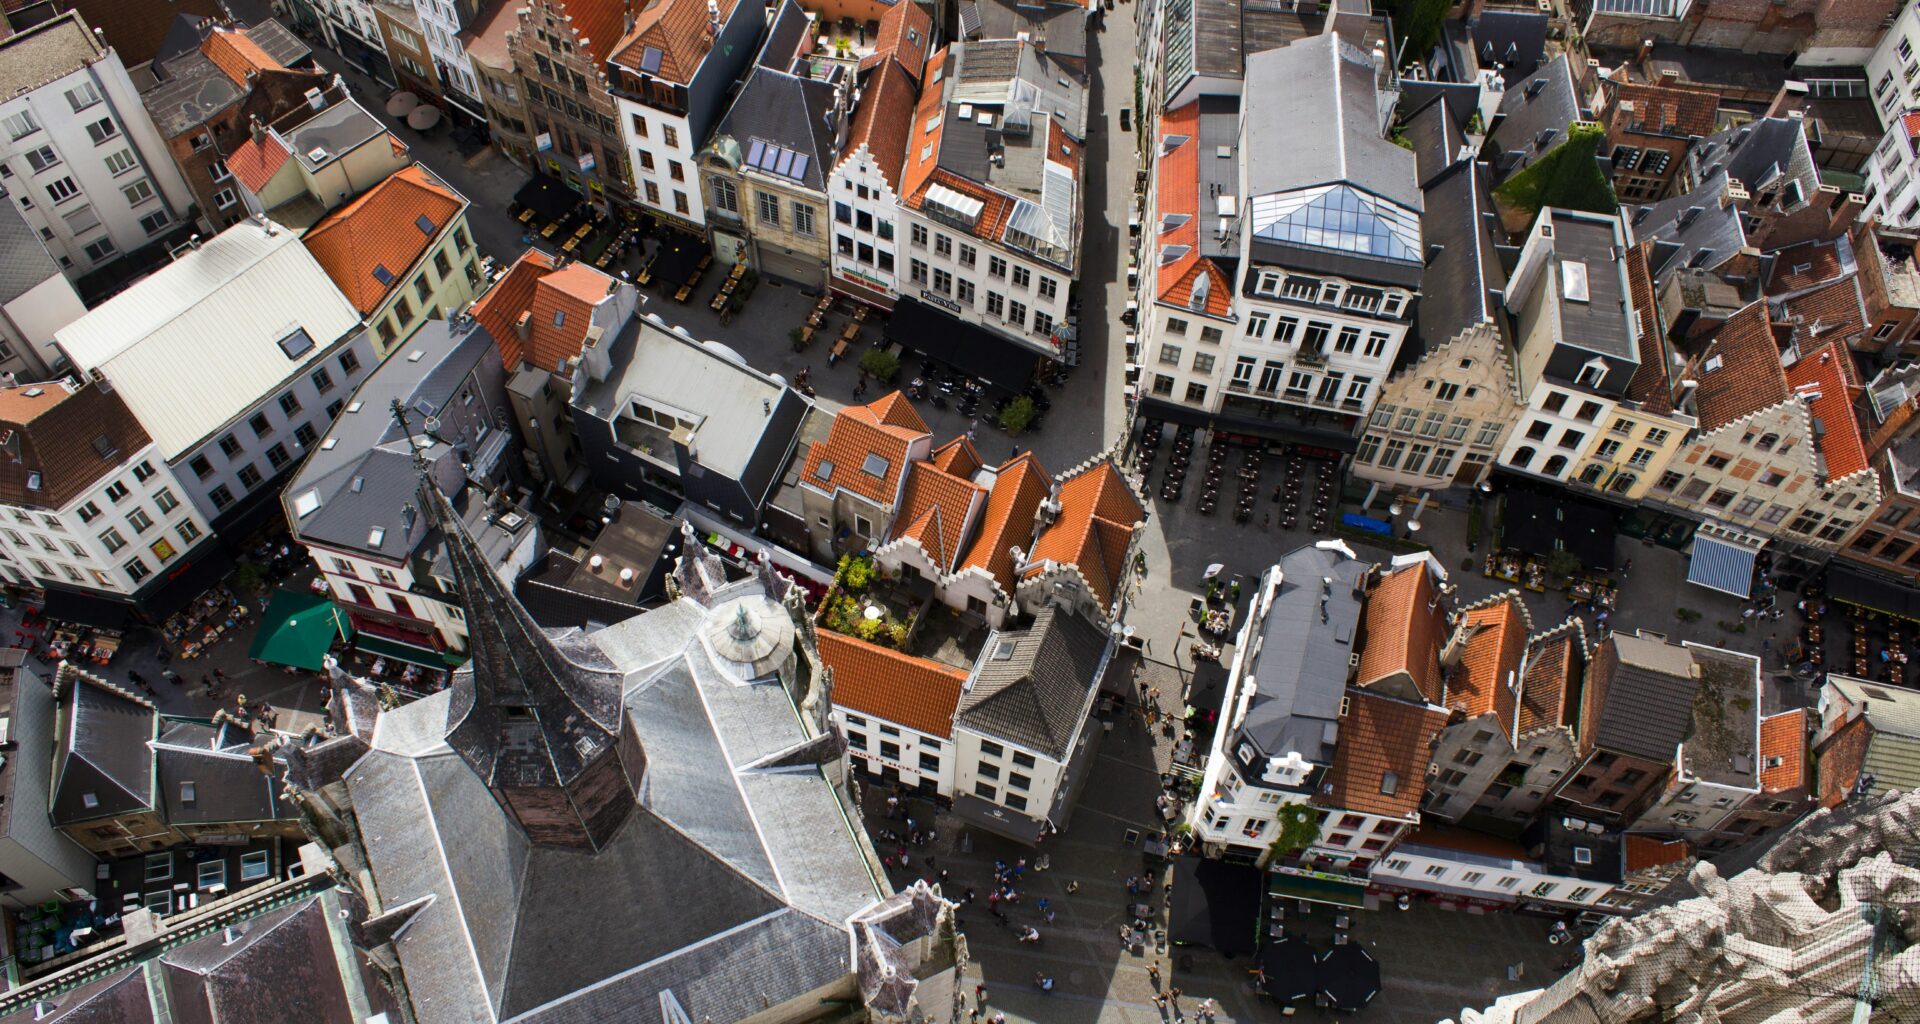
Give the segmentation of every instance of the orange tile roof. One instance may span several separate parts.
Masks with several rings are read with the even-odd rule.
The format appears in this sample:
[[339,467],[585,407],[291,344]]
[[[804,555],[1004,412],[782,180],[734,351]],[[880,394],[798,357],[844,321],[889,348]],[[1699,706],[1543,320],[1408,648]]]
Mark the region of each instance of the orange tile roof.
[[536,367],[555,371],[562,362],[579,356],[592,323],[593,310],[618,286],[613,278],[584,263],[573,262],[540,277],[534,289],[528,351],[523,355],[526,361]]
[[982,518],[978,536],[962,562],[962,567],[980,567],[992,575],[1005,594],[1011,596],[1015,589],[1014,567],[1009,548],[1017,545],[1024,549],[1030,547],[1038,508],[1050,492],[1049,478],[1033,453],[1027,452],[1003,464],[997,471]]
[[515,326],[520,314],[532,308],[534,292],[541,276],[554,268],[554,258],[537,249],[529,248],[476,300],[471,312],[477,322],[491,334],[508,370],[517,372],[524,359],[523,347]]
[[[1766,305],[1762,298],[1742,308],[1727,319],[1702,354],[1693,376],[1699,381],[1695,399],[1702,433],[1711,431],[1750,414],[1777,405],[1790,396],[1786,376],[1770,326]],[[1708,372],[1704,367],[1716,357],[1721,361],[1718,368]]]
[[[1383,816],[1404,817],[1415,814],[1423,797],[1433,741],[1449,719],[1445,709],[1397,700],[1363,690],[1349,689],[1348,711],[1339,724],[1339,739],[1332,764],[1312,802],[1318,805]],[[1389,774],[1395,777],[1390,786],[1387,780]]]
[[944,92],[942,76],[950,55],[950,48],[941,48],[929,60],[921,94],[911,117],[906,137],[904,184],[897,189],[902,198],[920,195],[936,170],[944,117],[929,130],[927,126],[934,116],[944,111]]
[[934,462],[914,463],[909,473],[892,540],[911,539],[918,542],[934,566],[944,571],[952,571],[958,560],[969,513],[975,503],[985,499],[986,490],[962,476],[944,471]]
[[1500,728],[1510,741],[1516,736],[1519,673],[1526,648],[1528,627],[1527,613],[1517,594],[1509,592],[1486,603],[1467,609],[1459,628],[1466,631],[1461,661],[1447,681],[1446,703],[1449,708],[1463,711],[1469,718],[1493,713]]
[[1634,129],[1646,133],[1705,137],[1714,133],[1720,96],[1717,91],[1685,87],[1633,83],[1619,85],[1615,100],[1634,102],[1631,124]]
[[1830,338],[1845,340],[1860,334],[1866,328],[1862,296],[1856,279],[1848,276],[1786,301],[1783,305],[1788,316],[1800,318],[1806,331],[1815,339],[1823,340]]
[[1579,702],[1569,699],[1579,693],[1582,680],[1579,674],[1582,659],[1576,657],[1584,635],[1580,622],[1576,618],[1530,641],[1532,650],[1528,658],[1522,684],[1518,732],[1523,736],[1539,729],[1567,725],[1578,726]]
[[[414,164],[397,171],[359,197],[327,214],[304,235],[302,241],[321,267],[362,314],[373,312],[395,288],[404,287],[409,269],[429,250],[439,235],[462,210],[466,202],[421,165]],[[382,282],[378,268],[384,268],[391,280]],[[418,219],[425,218],[433,230],[423,230]]]
[[1049,136],[1045,155],[1046,161],[1068,168],[1077,183],[1080,179],[1084,160],[1084,143],[1075,140],[1058,121],[1048,118]]
[[933,451],[928,460],[941,471],[968,480],[983,467],[983,462],[971,442],[964,437],[958,437]]
[[1901,123],[1909,139],[1920,134],[1920,111],[1911,111],[1901,116]]
[[[708,31],[708,3],[701,0],[655,0],[638,13],[632,30],[615,42],[624,17],[624,0],[592,0],[584,5],[594,11],[592,35],[605,34],[610,45],[602,46],[597,38],[592,42],[596,64],[607,59],[610,51],[614,62],[630,70],[639,70],[645,49],[658,49],[661,54],[659,69],[652,77],[682,84],[689,83],[712,46]],[[717,3],[719,20],[724,27],[739,0],[709,0]],[[582,5],[583,0],[569,0],[569,9]]]
[[[918,95],[913,78],[897,61],[886,61],[870,76],[852,120],[848,144],[841,159],[847,159],[863,145],[890,186],[899,194],[902,187],[901,175]],[[912,8],[914,4],[902,4],[897,9]]]
[[291,151],[272,135],[266,135],[257,143],[249,136],[226,161],[228,169],[241,184],[254,193],[259,193],[291,156]]
[[[1205,313],[1222,318],[1231,315],[1231,281],[1212,260],[1202,257],[1199,245],[1202,214],[1199,197],[1198,126],[1198,99],[1164,115],[1160,123],[1163,136],[1184,135],[1186,140],[1170,152],[1163,151],[1156,173],[1156,206],[1162,221],[1148,227],[1157,233],[1156,242],[1163,252],[1171,246],[1186,246],[1187,252],[1177,259],[1163,263],[1156,269],[1159,302],[1191,309],[1194,284],[1203,274],[1209,279]],[[1167,216],[1183,216],[1187,219],[1169,231],[1160,230]]]
[[1630,833],[1624,837],[1623,866],[1628,873],[1680,862],[1692,856],[1691,846],[1684,840],[1663,841],[1640,834]]
[[[811,445],[804,468],[803,480],[829,492],[842,488],[884,505],[894,503],[913,443],[931,432],[902,393],[895,391],[866,406],[850,406],[837,413],[825,441]],[[885,474],[879,477],[865,471],[864,467],[868,454],[878,455],[887,462]]]
[[1445,628],[1444,611],[1439,607],[1437,590],[1425,563],[1403,567],[1382,579],[1366,597],[1363,613],[1363,644],[1355,677],[1356,685],[1366,687],[1398,673],[1406,673],[1424,699],[1437,704],[1443,689],[1438,658]]
[[951,737],[953,716],[968,675],[966,671],[821,629],[818,634],[818,649],[823,662],[833,670],[833,703],[844,710],[874,717],[944,739]]
[[903,200],[909,208],[920,209],[929,186],[938,184],[980,201],[984,206],[971,231],[975,236],[991,240],[998,239],[1001,231],[1014,210],[1015,202],[1011,197],[994,189],[990,189],[948,170],[935,168],[927,179]]
[[1831,242],[1814,241],[1783,248],[1774,253],[1774,268],[1767,285],[1768,294],[1775,295],[1810,287],[1821,282],[1833,279],[1841,273],[1841,266],[1836,246]]
[[[1808,784],[1807,733],[1807,717],[1804,709],[1795,709],[1761,719],[1760,752],[1762,760],[1760,780],[1766,792],[1780,792],[1799,788]],[[1773,763],[1775,758],[1780,759],[1778,766]]]
[[269,70],[281,70],[285,68],[244,33],[223,27],[217,27],[202,41],[201,50],[218,69],[236,84],[247,85],[250,75]]
[[[1061,483],[1057,498],[1061,509],[1057,519],[1038,536],[1029,560],[1076,566],[1103,607],[1112,608],[1116,583],[1124,577],[1126,550],[1134,530],[1146,517],[1136,496],[1111,462],[1103,460]],[[1028,577],[1037,574],[1042,568],[1035,566],[1027,571]]]
[[1843,364],[1850,356],[1838,342],[1830,342],[1803,356],[1787,373],[1790,384],[1797,390],[1806,389],[1803,393],[1818,392],[1819,398],[1810,403],[1811,414],[1821,421],[1825,433],[1818,440],[1829,480],[1837,480],[1868,468],[1868,457],[1860,426],[1856,418]]
[[926,67],[932,24],[930,15],[918,3],[896,3],[881,17],[874,52],[861,59],[860,70],[864,72],[892,58],[900,63],[917,84]]

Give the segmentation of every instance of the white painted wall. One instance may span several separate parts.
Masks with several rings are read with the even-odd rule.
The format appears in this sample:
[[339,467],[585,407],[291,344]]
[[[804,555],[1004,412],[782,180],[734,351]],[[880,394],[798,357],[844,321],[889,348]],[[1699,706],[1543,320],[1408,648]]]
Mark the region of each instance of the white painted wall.
[[[886,766],[896,769],[904,786],[917,788],[923,779],[931,781],[939,795],[949,799],[953,796],[956,771],[956,750],[952,741],[836,705],[832,712],[834,720],[849,738],[849,754],[877,776]],[[882,746],[883,742],[899,745],[898,756],[888,757]]]
[[[850,279],[890,297],[898,296],[902,267],[898,264],[902,229],[897,196],[864,143],[844,157],[834,169],[829,182],[830,260],[833,277]],[[842,251],[843,244],[852,246],[851,256]]]
[[[33,579],[125,598],[153,581],[153,574],[166,571],[211,537],[210,529],[155,446],[150,444],[121,460],[117,469],[84,494],[57,510],[0,505],[0,548],[10,557],[4,566]],[[138,529],[136,513],[143,514],[150,525]]]

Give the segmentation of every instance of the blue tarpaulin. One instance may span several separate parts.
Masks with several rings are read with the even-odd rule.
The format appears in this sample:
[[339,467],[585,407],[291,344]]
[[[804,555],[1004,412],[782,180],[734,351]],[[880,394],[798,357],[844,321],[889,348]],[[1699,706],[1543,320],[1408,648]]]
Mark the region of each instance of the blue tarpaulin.
[[1347,513],[1342,515],[1342,525],[1384,536],[1392,536],[1393,529],[1390,521],[1372,518],[1356,513]]
[[1702,530],[1695,535],[1687,578],[1688,582],[1745,599],[1750,596],[1757,547],[1717,536]]

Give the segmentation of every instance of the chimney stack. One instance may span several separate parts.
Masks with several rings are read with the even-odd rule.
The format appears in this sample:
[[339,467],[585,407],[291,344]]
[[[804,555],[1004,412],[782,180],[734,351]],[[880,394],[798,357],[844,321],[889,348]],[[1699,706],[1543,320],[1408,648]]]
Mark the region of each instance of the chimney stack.
[[265,135],[265,130],[263,125],[258,116],[254,115],[249,118],[249,134],[254,143],[259,144],[263,143]]

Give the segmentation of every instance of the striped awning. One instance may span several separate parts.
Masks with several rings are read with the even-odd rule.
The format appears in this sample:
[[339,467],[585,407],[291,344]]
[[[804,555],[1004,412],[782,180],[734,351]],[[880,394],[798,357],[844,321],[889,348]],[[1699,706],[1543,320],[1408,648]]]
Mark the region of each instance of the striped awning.
[[1750,597],[1756,555],[1764,542],[1732,531],[1718,531],[1704,525],[1695,535],[1687,578],[1688,582],[1742,598]]

